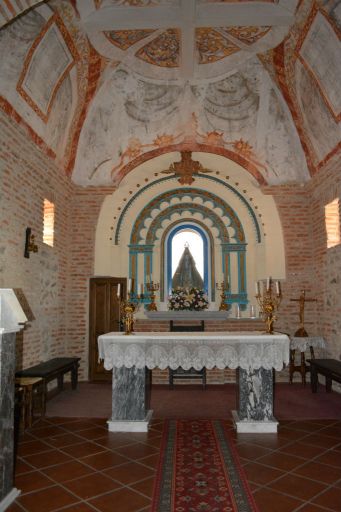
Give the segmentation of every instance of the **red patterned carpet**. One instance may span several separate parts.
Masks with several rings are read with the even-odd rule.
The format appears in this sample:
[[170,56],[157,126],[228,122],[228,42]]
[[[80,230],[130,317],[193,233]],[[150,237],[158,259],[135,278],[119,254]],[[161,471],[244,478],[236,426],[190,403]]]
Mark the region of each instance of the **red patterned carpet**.
[[229,434],[230,423],[216,420],[172,420],[165,423],[160,452],[159,464],[155,479],[151,512],[177,512],[181,511],[224,512],[254,512],[258,511],[237,454],[235,447]]

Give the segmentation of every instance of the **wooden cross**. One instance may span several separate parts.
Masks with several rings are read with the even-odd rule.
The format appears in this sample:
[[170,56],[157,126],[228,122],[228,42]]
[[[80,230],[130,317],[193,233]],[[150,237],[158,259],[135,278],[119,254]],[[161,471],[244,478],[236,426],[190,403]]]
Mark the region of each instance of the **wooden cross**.
[[291,301],[295,301],[299,302],[299,313],[300,325],[299,329],[295,332],[295,336],[300,337],[306,337],[309,335],[308,334],[304,327],[304,314],[305,302],[315,302],[318,300],[316,299],[307,299],[305,295],[305,290],[302,290],[299,298],[297,299],[290,299]]

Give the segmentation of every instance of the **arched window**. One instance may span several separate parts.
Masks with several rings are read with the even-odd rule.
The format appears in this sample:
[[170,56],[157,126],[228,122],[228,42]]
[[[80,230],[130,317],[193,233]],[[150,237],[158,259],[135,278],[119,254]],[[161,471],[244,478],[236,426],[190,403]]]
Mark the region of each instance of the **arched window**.
[[204,282],[204,289],[207,294],[209,294],[211,290],[209,288],[209,269],[210,267],[208,245],[208,237],[204,230],[194,224],[187,223],[178,225],[171,230],[169,234],[165,245],[166,253],[166,274],[166,289],[170,294],[172,286],[172,277],[176,269],[183,252],[185,243],[187,242],[196,264],[197,269],[202,277]]

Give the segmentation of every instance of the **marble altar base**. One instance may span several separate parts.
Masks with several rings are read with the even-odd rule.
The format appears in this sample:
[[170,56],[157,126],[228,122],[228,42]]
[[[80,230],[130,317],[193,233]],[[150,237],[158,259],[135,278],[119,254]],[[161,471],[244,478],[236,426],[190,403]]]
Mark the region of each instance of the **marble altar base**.
[[277,433],[278,429],[278,421],[273,417],[265,421],[241,420],[237,411],[232,411],[232,417],[235,428],[238,433]]

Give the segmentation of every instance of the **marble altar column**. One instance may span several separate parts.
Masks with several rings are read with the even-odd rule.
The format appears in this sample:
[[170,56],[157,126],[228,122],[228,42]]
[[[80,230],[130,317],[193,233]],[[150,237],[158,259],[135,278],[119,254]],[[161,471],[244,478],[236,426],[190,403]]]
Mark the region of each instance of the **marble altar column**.
[[238,411],[233,411],[234,420],[237,428],[237,432],[277,432],[278,423],[273,416],[273,370],[267,370],[263,368],[246,370],[239,368],[237,374],[238,385],[239,390],[238,395]]
[[15,350],[16,332],[23,328],[18,324],[27,321],[27,320],[13,291],[9,289],[0,289],[0,511],[5,510],[16,498],[19,495],[20,491],[13,487],[14,459],[14,416],[15,386],[14,382],[15,376]]
[[118,368],[113,367],[112,374],[112,416],[108,423],[109,431],[130,431],[143,432],[148,430],[148,424],[151,418],[152,413],[149,409],[150,403],[151,375],[151,371],[145,368],[138,370],[135,366],[131,368],[122,367]]

